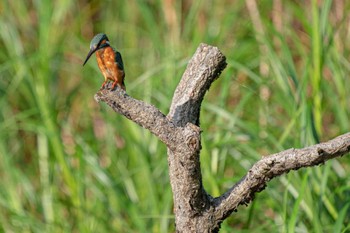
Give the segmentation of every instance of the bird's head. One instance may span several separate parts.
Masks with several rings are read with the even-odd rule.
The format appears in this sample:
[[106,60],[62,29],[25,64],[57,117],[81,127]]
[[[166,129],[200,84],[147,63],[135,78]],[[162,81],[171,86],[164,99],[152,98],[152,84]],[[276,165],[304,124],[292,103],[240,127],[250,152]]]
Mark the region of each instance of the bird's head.
[[85,65],[87,61],[88,61],[92,54],[96,52],[96,51],[105,47],[109,46],[109,41],[107,35],[103,33],[98,33],[100,34],[95,35],[93,39],[91,41],[90,46],[90,50],[83,65]]

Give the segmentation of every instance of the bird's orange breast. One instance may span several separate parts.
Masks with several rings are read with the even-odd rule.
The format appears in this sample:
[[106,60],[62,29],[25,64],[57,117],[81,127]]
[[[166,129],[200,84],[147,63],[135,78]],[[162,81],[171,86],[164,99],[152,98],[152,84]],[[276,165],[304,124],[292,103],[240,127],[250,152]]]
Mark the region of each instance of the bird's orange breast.
[[106,47],[106,48],[98,50],[96,54],[98,65],[100,69],[106,80],[108,79],[116,81],[119,78],[121,82],[122,77],[118,77],[120,76],[120,72],[118,68],[117,64],[115,61],[115,54],[112,48],[110,47]]
[[123,66],[118,66],[118,62],[116,60],[115,61],[116,57],[115,51],[109,46],[104,48],[97,51],[96,52],[96,56],[99,68],[104,76],[105,80],[104,84],[105,82],[106,84],[107,80],[113,80],[113,89],[115,85],[121,86],[120,87],[125,90],[125,86],[124,81],[125,74],[123,68]]

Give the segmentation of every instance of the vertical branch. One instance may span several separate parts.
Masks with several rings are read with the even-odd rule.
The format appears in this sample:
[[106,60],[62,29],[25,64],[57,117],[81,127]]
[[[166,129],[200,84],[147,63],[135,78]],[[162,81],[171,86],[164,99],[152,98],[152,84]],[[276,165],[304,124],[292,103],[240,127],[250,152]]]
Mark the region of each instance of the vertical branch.
[[226,57],[215,47],[201,44],[190,61],[179,84],[176,89],[173,98],[169,114],[167,116],[177,127],[185,127],[184,141],[178,146],[178,150],[172,150],[168,149],[168,159],[170,180],[173,192],[176,227],[179,232],[207,232],[213,225],[209,218],[199,222],[195,216],[202,216],[204,212],[211,208],[211,198],[205,191],[202,184],[202,179],[200,165],[200,151],[201,147],[199,121],[201,103],[205,94],[209,89],[212,83],[217,79],[221,72],[226,66]]

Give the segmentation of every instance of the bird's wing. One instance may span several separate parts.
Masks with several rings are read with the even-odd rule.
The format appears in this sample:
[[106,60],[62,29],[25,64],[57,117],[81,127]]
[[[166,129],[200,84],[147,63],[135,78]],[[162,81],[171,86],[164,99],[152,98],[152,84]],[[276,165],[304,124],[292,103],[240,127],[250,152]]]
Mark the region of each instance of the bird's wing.
[[122,70],[124,70],[124,67],[122,58],[121,54],[117,51],[115,51],[115,59],[117,63],[119,69],[120,68]]

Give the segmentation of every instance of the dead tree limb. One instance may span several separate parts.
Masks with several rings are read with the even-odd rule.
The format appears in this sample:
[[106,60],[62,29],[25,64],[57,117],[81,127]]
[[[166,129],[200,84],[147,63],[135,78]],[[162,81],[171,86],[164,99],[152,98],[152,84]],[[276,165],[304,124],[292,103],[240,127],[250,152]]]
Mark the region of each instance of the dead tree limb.
[[264,157],[253,165],[253,166],[244,177],[227,192],[214,200],[216,212],[216,218],[224,220],[228,216],[240,205],[247,204],[253,200],[254,194],[263,190],[271,179],[293,170],[298,170],[299,168],[315,166],[320,164],[324,164],[327,160],[344,155],[350,151],[350,133],[347,133],[327,142],[322,143],[301,149],[290,149],[271,155]]
[[174,94],[169,113],[167,117],[155,107],[151,105],[135,99],[126,94],[123,90],[119,89],[112,91],[107,88],[99,91],[95,96],[96,101],[102,101],[106,103],[115,111],[147,129],[161,140],[168,148],[168,159],[170,180],[173,193],[176,228],[177,232],[218,232],[221,224],[239,205],[246,204],[253,200],[255,193],[262,191],[270,180],[284,173],[304,167],[315,166],[333,158],[344,155],[350,151],[350,133],[342,135],[330,141],[301,149],[291,149],[265,157],[258,161],[238,183],[221,196],[214,198],[207,194],[203,186],[200,165],[200,154],[201,146],[199,122],[200,107],[204,96],[226,65],[226,57],[215,47],[201,44],[190,61],[184,74]]

